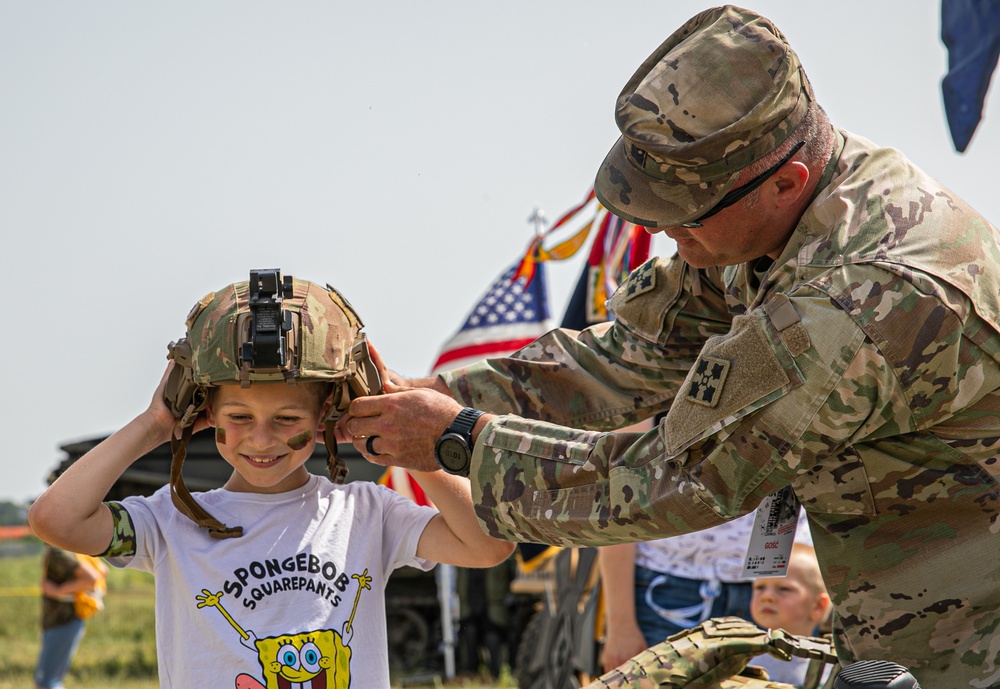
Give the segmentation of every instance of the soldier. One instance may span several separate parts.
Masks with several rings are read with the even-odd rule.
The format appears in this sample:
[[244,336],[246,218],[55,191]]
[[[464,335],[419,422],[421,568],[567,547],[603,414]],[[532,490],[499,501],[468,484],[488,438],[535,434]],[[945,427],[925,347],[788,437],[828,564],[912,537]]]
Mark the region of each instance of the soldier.
[[[685,23],[641,65],[618,98],[616,117],[622,135],[596,174],[596,195],[615,214],[676,240],[677,256],[652,260],[635,270],[608,303],[616,321],[580,331],[555,330],[508,358],[484,362],[432,379],[406,381],[391,373],[390,395],[354,400],[344,428],[372,461],[469,474],[480,524],[495,536],[568,545],[599,545],[691,533],[752,511],[766,496],[790,485],[807,511],[819,561],[836,611],[836,642],[840,660],[887,659],[909,667],[923,687],[996,686],[1000,681],[1000,560],[996,556],[1000,422],[1000,236],[991,224],[901,154],[830,125],[792,48],[767,18],[728,5],[704,11]],[[654,431],[632,436],[606,433],[662,411],[668,414]]]

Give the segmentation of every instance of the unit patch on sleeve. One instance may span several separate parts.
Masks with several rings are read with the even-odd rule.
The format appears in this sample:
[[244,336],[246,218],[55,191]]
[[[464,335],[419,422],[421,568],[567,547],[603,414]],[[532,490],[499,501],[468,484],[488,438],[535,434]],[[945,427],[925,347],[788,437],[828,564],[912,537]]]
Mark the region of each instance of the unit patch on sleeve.
[[708,407],[715,407],[720,399],[723,386],[731,363],[725,360],[703,355],[697,361],[694,366],[693,373],[686,397],[691,402]]
[[656,285],[656,263],[655,259],[651,259],[633,271],[626,282],[622,286],[625,295],[624,300],[627,301],[637,296],[653,289]]

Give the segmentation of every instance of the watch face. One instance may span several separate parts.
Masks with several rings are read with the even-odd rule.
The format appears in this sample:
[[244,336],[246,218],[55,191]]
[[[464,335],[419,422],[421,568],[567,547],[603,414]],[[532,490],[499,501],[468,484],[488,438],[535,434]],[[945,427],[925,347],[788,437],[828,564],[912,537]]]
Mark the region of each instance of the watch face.
[[466,470],[470,459],[470,451],[463,439],[458,436],[447,435],[441,438],[437,446],[437,458],[442,467],[449,471],[456,472],[462,472]]

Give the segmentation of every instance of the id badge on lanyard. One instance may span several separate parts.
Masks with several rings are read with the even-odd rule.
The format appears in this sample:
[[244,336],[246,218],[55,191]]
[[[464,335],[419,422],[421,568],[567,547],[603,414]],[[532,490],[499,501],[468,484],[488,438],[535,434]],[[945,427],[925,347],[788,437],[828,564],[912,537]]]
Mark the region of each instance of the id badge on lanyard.
[[785,576],[798,522],[799,513],[801,506],[791,487],[787,486],[779,491],[766,497],[757,508],[743,569],[743,579]]

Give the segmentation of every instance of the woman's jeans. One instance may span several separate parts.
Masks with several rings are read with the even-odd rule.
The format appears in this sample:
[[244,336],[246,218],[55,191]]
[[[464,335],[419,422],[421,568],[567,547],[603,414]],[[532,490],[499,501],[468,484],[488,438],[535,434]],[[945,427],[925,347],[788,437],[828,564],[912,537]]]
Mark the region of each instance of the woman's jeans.
[[637,622],[648,644],[652,645],[663,641],[666,637],[685,629],[696,626],[708,618],[733,615],[750,621],[750,603],[752,588],[750,582],[724,583],[714,580],[698,580],[672,576],[636,565],[635,570],[635,605]]
[[76,618],[68,623],[47,629],[43,631],[41,651],[34,675],[35,686],[49,688],[62,687],[62,680],[68,671],[77,647],[84,633],[84,621]]

